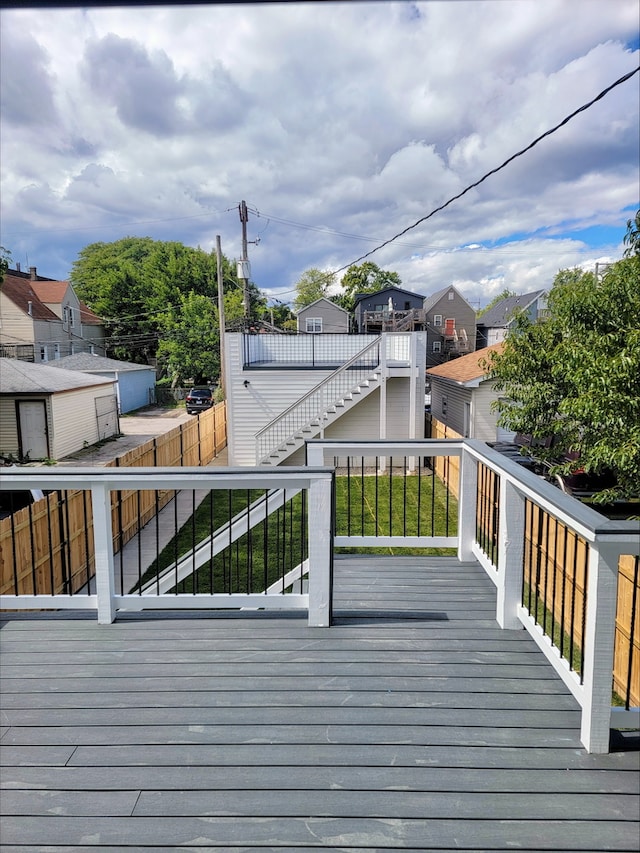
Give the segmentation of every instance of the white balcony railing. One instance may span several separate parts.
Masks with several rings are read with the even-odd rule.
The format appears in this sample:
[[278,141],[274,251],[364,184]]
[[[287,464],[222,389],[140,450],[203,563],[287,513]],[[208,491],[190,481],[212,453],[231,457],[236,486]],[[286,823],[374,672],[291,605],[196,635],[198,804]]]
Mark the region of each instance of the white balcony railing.
[[[4,549],[6,589],[11,589],[11,572],[16,578],[14,593],[0,596],[0,606],[9,609],[95,609],[99,622],[113,622],[118,609],[270,608],[307,610],[310,625],[329,627],[331,607],[331,546],[455,548],[460,561],[477,560],[497,588],[496,620],[503,629],[526,629],[582,707],[581,740],[590,752],[607,752],[613,713],[616,727],[638,728],[639,711],[628,697],[637,694],[638,660],[629,652],[626,709],[611,711],[611,692],[615,661],[616,614],[619,607],[618,580],[620,557],[640,558],[640,532],[637,522],[611,521],[476,440],[457,440],[371,441],[362,442],[318,440],[307,442],[308,468],[211,469],[193,468],[66,469],[32,468],[6,471],[0,481],[1,490],[82,490],[90,496],[86,526],[93,551],[92,583],[83,594],[38,594],[41,569],[25,550],[10,557]],[[113,528],[113,493],[171,490],[245,491],[262,489],[266,496],[259,504],[248,502],[245,515],[226,519],[229,527],[246,524],[247,534],[273,512],[280,512],[289,495],[304,495],[307,522],[298,538],[305,539],[298,564],[283,570],[280,583],[268,581],[245,591],[168,593],[142,586],[136,591],[116,590]],[[364,496],[365,478],[383,470],[389,478],[385,509],[388,525],[376,516],[372,527],[357,519],[357,505],[348,504],[348,519],[334,528],[332,489],[338,480],[333,469],[333,459],[363,459],[362,469],[354,467]],[[445,502],[445,519],[440,525],[426,521],[438,501]],[[304,572],[308,577],[308,589],[294,592],[292,582]],[[376,501],[357,500],[378,510],[378,486],[375,482]],[[17,578],[24,569],[27,576],[23,590],[18,590]],[[417,522],[410,520],[411,503],[417,503]],[[633,604],[635,615],[639,608],[636,577]],[[194,532],[193,553],[204,547]]]

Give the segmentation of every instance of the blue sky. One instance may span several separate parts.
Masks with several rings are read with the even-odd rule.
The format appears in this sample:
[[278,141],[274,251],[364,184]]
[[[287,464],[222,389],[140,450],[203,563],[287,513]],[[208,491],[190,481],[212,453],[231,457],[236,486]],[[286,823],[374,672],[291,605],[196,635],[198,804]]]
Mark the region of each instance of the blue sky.
[[[484,175],[639,64],[638,0],[488,0],[433,2],[215,4],[207,6],[5,9],[1,12],[2,198],[0,242],[18,263],[50,277],[66,279],[80,250],[89,243],[138,236],[178,241],[212,251],[218,233],[226,256],[237,259],[242,249],[238,205],[244,198],[250,208],[249,245],[253,281],[271,298],[290,302],[300,275],[311,267],[329,271],[345,266],[410,225]],[[381,267],[399,272],[403,287],[426,295],[452,283],[476,305],[484,304],[505,287],[521,293],[550,286],[558,269],[620,258],[626,223],[640,204],[638,74],[525,155],[432,218],[370,257]]]

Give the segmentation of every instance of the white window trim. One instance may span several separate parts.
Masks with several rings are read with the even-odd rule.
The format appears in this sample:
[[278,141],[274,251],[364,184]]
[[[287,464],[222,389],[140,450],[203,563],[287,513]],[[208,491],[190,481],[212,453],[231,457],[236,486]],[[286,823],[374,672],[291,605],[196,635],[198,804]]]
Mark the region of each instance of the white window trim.
[[305,328],[307,333],[315,334],[322,333],[322,318],[314,317],[306,317],[305,320]]
[[443,323],[443,315],[441,314],[435,314],[434,317],[434,326],[438,327],[442,327]]
[[442,346],[441,341],[433,341],[432,348],[432,352],[435,353],[441,353],[442,349]]

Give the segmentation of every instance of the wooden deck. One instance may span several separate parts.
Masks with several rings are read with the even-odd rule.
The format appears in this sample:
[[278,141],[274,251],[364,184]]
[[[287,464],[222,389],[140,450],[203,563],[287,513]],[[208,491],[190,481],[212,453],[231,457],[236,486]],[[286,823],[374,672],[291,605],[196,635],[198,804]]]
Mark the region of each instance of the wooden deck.
[[303,618],[190,614],[129,614],[110,626],[97,626],[94,616],[21,614],[2,622],[2,851],[166,850],[298,851],[313,847],[345,851],[426,850],[637,851],[640,812],[638,751],[588,756],[580,746],[578,706],[524,631],[500,631],[493,618],[495,592],[480,568],[441,558],[340,557],[336,560],[333,628],[310,629]]

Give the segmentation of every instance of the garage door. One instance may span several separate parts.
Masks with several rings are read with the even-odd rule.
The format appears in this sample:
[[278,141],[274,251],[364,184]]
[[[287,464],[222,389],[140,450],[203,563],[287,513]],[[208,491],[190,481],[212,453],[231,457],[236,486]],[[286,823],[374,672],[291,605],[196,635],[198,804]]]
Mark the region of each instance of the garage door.
[[99,440],[103,440],[119,433],[118,410],[116,394],[96,398],[95,402],[97,423]]

